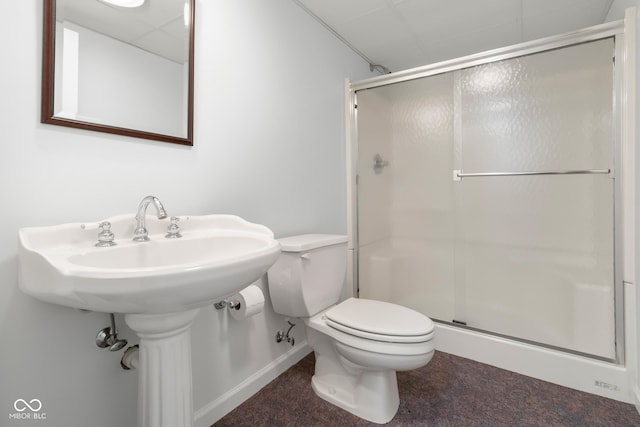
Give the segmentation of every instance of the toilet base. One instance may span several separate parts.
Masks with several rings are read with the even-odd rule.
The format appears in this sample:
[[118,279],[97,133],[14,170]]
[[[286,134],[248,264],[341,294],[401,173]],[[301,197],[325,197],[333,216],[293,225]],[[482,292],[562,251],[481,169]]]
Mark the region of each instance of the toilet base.
[[335,361],[316,353],[316,364],[315,373],[312,379],[312,388],[319,397],[357,416],[373,423],[384,424],[392,420],[399,408],[399,396],[397,384],[396,372],[392,370],[379,371],[375,370],[360,370],[357,374],[345,375],[344,368],[336,370]]

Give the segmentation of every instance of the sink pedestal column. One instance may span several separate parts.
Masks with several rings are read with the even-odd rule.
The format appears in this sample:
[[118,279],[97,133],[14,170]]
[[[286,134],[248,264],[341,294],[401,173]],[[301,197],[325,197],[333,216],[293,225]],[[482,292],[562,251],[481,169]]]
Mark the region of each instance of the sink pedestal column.
[[137,334],[140,339],[139,349],[138,410],[138,427],[192,427],[193,415],[190,327],[199,310],[195,309],[190,311],[166,314],[125,314],[125,321]]

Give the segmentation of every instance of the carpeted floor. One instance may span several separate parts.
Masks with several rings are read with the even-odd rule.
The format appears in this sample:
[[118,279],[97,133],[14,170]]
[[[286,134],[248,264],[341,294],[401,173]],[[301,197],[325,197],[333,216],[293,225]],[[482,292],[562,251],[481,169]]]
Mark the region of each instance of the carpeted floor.
[[[431,362],[421,369],[397,373],[401,407],[389,426],[433,426],[452,427],[480,426],[484,427],[541,426],[611,427],[622,426],[640,426],[640,416],[633,405],[573,390],[441,352],[437,352]],[[214,426],[267,426],[271,427],[288,426],[365,426],[374,425],[328,403],[315,395],[310,383],[314,368],[314,355],[310,354],[247,401],[217,422]]]

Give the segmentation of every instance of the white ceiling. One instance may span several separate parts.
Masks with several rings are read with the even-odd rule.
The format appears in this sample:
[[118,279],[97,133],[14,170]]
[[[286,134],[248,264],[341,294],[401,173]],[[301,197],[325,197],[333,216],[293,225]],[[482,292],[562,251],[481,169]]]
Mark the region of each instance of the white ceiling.
[[147,0],[142,6],[135,8],[125,8],[108,5],[99,0],[57,0],[56,11],[56,20],[62,21],[66,20],[97,32],[159,55],[181,64],[186,62],[188,57],[188,29],[185,25],[183,16],[185,0]]
[[424,65],[579,29],[603,23],[613,0],[292,0],[322,22],[366,59],[369,63],[382,65],[393,72]]
[[[364,57],[369,63],[382,65],[393,72],[574,30],[603,23],[613,0],[292,0],[318,19]],[[181,63],[186,62],[188,34],[184,25],[183,12],[184,0],[149,0],[139,8],[128,9],[108,5],[99,0],[58,0],[57,20],[67,20]]]

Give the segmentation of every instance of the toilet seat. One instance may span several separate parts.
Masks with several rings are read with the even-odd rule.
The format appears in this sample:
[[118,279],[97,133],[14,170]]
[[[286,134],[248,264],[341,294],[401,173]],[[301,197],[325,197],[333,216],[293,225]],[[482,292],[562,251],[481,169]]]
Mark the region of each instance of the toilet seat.
[[418,342],[406,342],[388,341],[373,339],[357,336],[351,333],[344,332],[327,324],[326,310],[310,318],[303,319],[307,327],[317,331],[329,337],[334,340],[336,346],[342,345],[376,354],[391,356],[410,356],[425,355],[434,351],[434,342],[433,338],[435,331],[425,337],[428,339]]
[[403,306],[381,301],[355,298],[351,298],[326,311],[323,317],[327,325],[337,330],[360,338],[390,343],[419,343],[429,341],[433,338],[435,326],[432,320],[422,314]]

